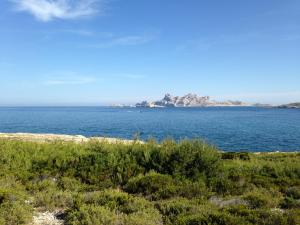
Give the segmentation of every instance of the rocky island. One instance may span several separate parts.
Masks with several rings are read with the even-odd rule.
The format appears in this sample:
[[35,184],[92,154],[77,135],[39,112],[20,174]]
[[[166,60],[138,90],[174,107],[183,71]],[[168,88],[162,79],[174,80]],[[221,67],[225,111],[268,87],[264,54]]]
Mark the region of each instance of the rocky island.
[[293,109],[291,108],[296,109],[300,109],[300,102],[296,102],[298,103],[292,103],[278,106],[278,108],[284,108]]
[[240,101],[232,101],[230,100],[221,102],[213,100],[211,100],[209,96],[199,96],[196,94],[188,94],[181,97],[179,96],[173,96],[169,94],[166,94],[162,100],[151,102],[145,101],[136,104],[136,107],[144,107],[148,108],[163,107],[202,107],[223,106],[251,106],[248,104],[244,103]]

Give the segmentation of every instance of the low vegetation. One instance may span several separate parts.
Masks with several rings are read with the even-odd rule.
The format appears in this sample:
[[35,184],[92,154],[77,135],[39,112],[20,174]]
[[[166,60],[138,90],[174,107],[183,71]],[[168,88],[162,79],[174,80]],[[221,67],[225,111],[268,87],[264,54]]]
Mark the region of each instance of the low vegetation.
[[59,210],[63,211],[65,224],[74,225],[216,225],[249,225],[253,224],[280,225],[293,225],[300,224],[300,153],[223,153],[211,146],[197,140],[177,143],[171,140],[167,140],[160,144],[150,141],[145,144],[136,143],[128,144],[111,144],[103,142],[92,141],[81,144],[59,142],[41,143],[7,140],[0,140],[0,225],[30,224],[35,211],[52,211]]

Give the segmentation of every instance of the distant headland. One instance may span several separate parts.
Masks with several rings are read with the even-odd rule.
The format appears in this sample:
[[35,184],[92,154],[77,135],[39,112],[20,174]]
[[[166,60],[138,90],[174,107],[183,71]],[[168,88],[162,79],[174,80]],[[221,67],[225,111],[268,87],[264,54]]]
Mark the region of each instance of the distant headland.
[[179,96],[173,96],[169,94],[165,94],[164,98],[161,100],[156,101],[152,102],[144,101],[135,105],[137,107],[149,108],[166,107],[202,107],[223,106],[251,106],[253,105],[249,104],[239,101],[230,101],[232,100],[224,101],[217,101],[213,100],[208,96],[199,96],[196,94],[188,94],[181,97]]
[[183,96],[174,96],[170,94],[165,94],[161,100],[153,101],[144,101],[137,103],[134,105],[126,105],[122,104],[112,105],[112,107],[125,107],[148,108],[165,108],[184,107],[188,108],[189,107],[251,107],[274,108],[296,109],[300,109],[300,102],[278,105],[274,105],[258,103],[248,103],[236,100],[218,101],[213,99],[209,96],[201,96],[194,94],[189,93]]
[[289,108],[300,109],[300,102],[296,102],[298,103],[294,103],[286,104],[278,106],[278,108]]

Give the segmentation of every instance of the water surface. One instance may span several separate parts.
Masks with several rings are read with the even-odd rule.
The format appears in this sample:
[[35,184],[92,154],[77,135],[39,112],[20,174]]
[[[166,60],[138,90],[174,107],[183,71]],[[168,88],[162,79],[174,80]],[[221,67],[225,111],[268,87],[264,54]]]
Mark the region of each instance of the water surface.
[[127,108],[93,107],[0,107],[0,132],[19,132],[42,133],[69,134],[78,134],[88,136],[102,136],[132,139],[135,134],[139,133],[141,139],[147,139],[151,137],[160,140],[171,137],[177,140],[187,138],[201,138],[225,151],[274,151],[278,150],[283,151],[300,151],[300,110],[294,109],[261,108],[249,107],[223,107],[201,108],[161,108],[149,109]]

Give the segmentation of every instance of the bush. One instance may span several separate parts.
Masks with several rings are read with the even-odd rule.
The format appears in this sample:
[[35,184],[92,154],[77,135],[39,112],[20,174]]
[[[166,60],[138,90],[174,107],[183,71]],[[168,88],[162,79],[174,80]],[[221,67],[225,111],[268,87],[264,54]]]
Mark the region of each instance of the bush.
[[127,225],[157,225],[162,223],[159,213],[155,211],[148,211],[150,212],[144,211],[138,212],[131,214],[121,214],[116,211],[111,210],[102,206],[92,205],[82,205],[77,211],[73,211],[67,214],[66,223],[68,225],[114,225],[118,224]]
[[299,199],[295,200],[294,198],[286,197],[281,201],[280,206],[281,208],[286,209],[296,209],[298,208],[299,210],[300,206],[300,201]]
[[160,212],[163,216],[163,218],[164,224],[171,225],[179,224],[179,220],[180,216],[189,215],[193,215],[199,213],[201,213],[201,209],[198,205],[196,201],[189,201],[188,199],[182,198],[178,198],[170,200],[164,201],[163,201],[156,203],[156,207]]
[[188,142],[190,141],[186,141],[179,144],[179,148],[180,150],[189,154],[191,154],[186,157],[189,159],[185,166],[185,173],[186,177],[191,179],[198,180],[198,179],[203,177],[203,175],[206,177],[210,177],[216,175],[220,165],[220,161],[221,157],[220,153],[214,148],[200,141]]
[[250,160],[250,154],[247,152],[224,152],[226,153],[222,153],[222,159],[227,160],[231,160],[238,159],[248,161]]
[[37,192],[35,195],[34,206],[43,208],[46,210],[52,211],[56,209],[67,208],[72,206],[73,204],[73,198],[72,193],[67,191],[53,190],[45,190],[47,191]]
[[88,225],[110,225],[121,224],[122,218],[118,218],[118,216],[112,211],[101,206],[89,205],[82,205],[76,211],[72,211],[67,214],[66,220],[66,224],[69,225],[83,225],[81,224]]
[[278,210],[278,211],[267,209],[250,209],[244,206],[235,206],[237,207],[232,207],[226,210],[228,212],[233,216],[241,218],[241,221],[244,221],[245,224],[251,224],[255,225],[257,224],[276,225],[296,225],[295,220],[292,218],[296,215],[294,214],[286,214]]
[[[195,181],[201,178],[215,174],[220,164],[220,154],[214,147],[210,146],[199,140],[191,141],[183,141],[177,144],[177,143],[171,140],[167,140],[158,145],[153,145],[153,143],[147,144],[145,148],[148,150],[143,150],[146,154],[143,158],[142,156],[141,165],[146,169],[146,173],[152,170],[162,174],[168,174],[174,176],[180,177],[184,177]],[[150,146],[152,148],[149,150]]]
[[[161,223],[161,217],[158,211],[154,208],[153,204],[149,202],[143,198],[134,197],[118,190],[105,190],[107,191],[95,192],[89,193],[78,196],[73,207],[69,210],[67,214],[67,218],[68,224],[93,224],[86,221],[94,221],[99,220],[100,222],[94,224],[104,224],[104,220],[111,215],[112,221],[107,220],[106,224],[114,224],[118,223],[122,224],[153,225]],[[105,211],[108,209],[109,213]],[[78,223],[74,222],[78,220]]]
[[257,189],[247,194],[242,198],[245,200],[246,200],[250,207],[254,209],[261,208],[274,208],[277,206],[278,202],[278,198],[277,198],[268,191],[263,189]]
[[296,225],[300,224],[300,208],[292,210],[288,212],[287,213],[287,224],[292,225]]
[[245,224],[244,221],[239,218],[237,218],[228,214],[220,212],[213,212],[215,213],[207,214],[198,214],[194,215],[184,216],[181,218],[179,220],[178,224],[183,225],[207,225],[205,224],[214,225],[237,225],[237,224],[241,225]]
[[134,194],[139,193],[144,195],[151,199],[155,199],[166,198],[174,196],[177,192],[176,185],[175,181],[170,177],[172,176],[159,174],[155,172],[151,172],[147,174],[135,177],[129,180],[124,189],[128,192]]
[[300,199],[300,187],[292,187],[288,188],[285,192],[286,196],[289,197],[296,199]]
[[25,203],[26,197],[25,193],[18,191],[5,188],[3,189],[4,188],[0,189],[0,224],[6,225],[25,224],[26,224],[31,221],[33,212],[33,210],[31,206]]
[[160,211],[163,216],[164,224],[169,225],[185,225],[189,224],[194,225],[201,224],[199,225],[213,224],[228,225],[243,224],[241,219],[239,217],[235,217],[225,212],[221,212],[215,207],[211,205],[207,202],[200,202],[196,200],[191,201],[183,198],[174,199],[157,203],[157,207]]
[[18,202],[6,202],[0,205],[0,224],[9,225],[24,224],[28,224],[32,219],[33,214],[33,210],[31,206],[25,204],[17,201]]
[[58,187],[66,191],[79,191],[83,189],[84,189],[84,185],[81,184],[83,183],[78,180],[74,178],[70,177],[62,177],[60,179],[59,178]]

